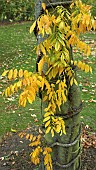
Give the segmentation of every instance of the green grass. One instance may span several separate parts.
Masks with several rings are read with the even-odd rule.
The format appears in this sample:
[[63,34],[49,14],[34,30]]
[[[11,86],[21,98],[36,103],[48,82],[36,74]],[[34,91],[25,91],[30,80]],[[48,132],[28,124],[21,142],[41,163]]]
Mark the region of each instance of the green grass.
[[[91,55],[88,57],[82,56],[84,55],[80,56],[79,53],[74,54],[76,58],[77,59],[82,60],[82,62],[88,63],[92,68],[93,69],[93,73],[92,74],[83,72],[84,71],[78,71],[78,79],[82,89],[82,90],[81,94],[82,92],[83,108],[81,114],[81,119],[85,124],[90,126],[91,127],[95,130],[96,130],[96,32],[89,32],[91,33],[86,33],[83,37],[82,35],[82,40],[86,42],[91,48]],[[79,59],[78,57],[79,55]]]
[[[36,41],[35,36],[29,33],[29,29],[32,23],[21,23],[23,24],[18,24],[5,26],[1,26],[0,29],[0,75],[1,75],[4,70],[14,68],[21,69],[19,68],[30,70],[28,71],[33,71],[35,70],[36,56],[34,53],[33,49],[36,44]],[[36,100],[32,105],[27,104],[27,107],[23,108],[22,107],[18,108],[18,95],[16,95],[14,99],[14,97],[9,98],[5,98],[0,95],[0,135],[4,135],[6,132],[11,131],[11,127],[13,129],[19,130],[24,129],[29,125],[30,125],[35,121],[37,124],[37,114],[38,116],[38,120],[40,117],[40,100],[38,97]],[[0,94],[6,86],[8,86],[8,82],[0,76]],[[35,116],[36,114],[36,118]]]
[[[31,23],[21,23],[23,24],[18,24],[5,26],[1,26],[0,29],[0,46],[1,44],[0,51],[0,75],[4,70],[14,68],[21,69],[19,68],[27,69],[34,72],[35,68],[36,56],[33,50],[34,46],[35,44],[36,46],[36,40],[34,35],[29,33],[29,29],[31,25]],[[40,123],[40,117],[41,119],[40,109],[41,105],[40,100],[37,96],[37,98],[35,102],[31,105],[27,103],[27,107],[23,108],[22,107],[18,108],[18,94],[14,97],[9,98],[5,98],[0,95],[0,136],[4,135],[6,132],[10,132],[12,130],[10,129],[22,130],[34,123],[38,124],[37,119],[37,117]],[[89,33],[82,37],[82,38],[88,42],[92,48],[92,54],[89,58],[89,59],[84,57],[80,57],[82,60],[90,64],[93,68],[93,74],[87,74],[83,72],[79,71],[78,74],[79,83],[82,85],[82,91],[83,109],[81,113],[81,119],[84,123],[89,125],[89,126],[93,127],[94,130],[96,130],[96,99],[96,90],[95,92],[96,86],[95,84],[96,80],[96,58],[95,60],[96,52],[96,46],[95,48],[96,41],[95,37],[96,35],[92,33]],[[6,86],[8,86],[8,82],[0,76],[0,94]],[[79,54],[75,53],[74,54],[77,58]]]

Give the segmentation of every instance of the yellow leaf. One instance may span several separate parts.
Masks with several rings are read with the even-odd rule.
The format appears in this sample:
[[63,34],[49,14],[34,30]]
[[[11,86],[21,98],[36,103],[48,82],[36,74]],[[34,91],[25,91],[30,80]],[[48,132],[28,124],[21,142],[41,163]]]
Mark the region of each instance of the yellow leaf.
[[43,78],[41,82],[41,88],[42,86],[41,90],[43,90],[44,86],[45,79]]
[[92,75],[92,68],[90,66],[90,72]]
[[43,45],[40,43],[40,48],[43,54],[46,55],[46,51]]
[[46,4],[44,3],[42,3],[42,7],[44,11],[46,8]]
[[75,86],[76,84],[78,87],[78,81],[77,83],[76,79],[74,79]]
[[22,106],[25,107],[26,105],[26,101],[27,103],[26,97],[23,101],[23,102]]
[[54,130],[52,128],[51,131],[52,137],[54,137]]
[[14,93],[14,85],[11,85],[10,88],[11,92]]
[[11,132],[16,133],[18,131],[15,129],[11,128]]
[[57,51],[59,51],[60,47],[60,43],[57,41],[56,40],[55,49]]
[[13,73],[13,78],[16,79],[17,77],[17,72],[18,74],[17,69],[15,69]]
[[30,137],[30,142],[33,138],[33,135],[31,133],[29,139]]
[[36,139],[36,136],[34,136],[32,140],[33,141],[37,140]]
[[47,100],[48,96],[44,96],[43,101],[43,102]]
[[57,80],[56,84],[59,84],[60,82],[60,80]]
[[51,128],[50,125],[46,130],[46,134],[50,132]]
[[49,116],[45,118],[44,118],[43,122],[45,122],[49,120],[50,118],[50,116]]
[[85,63],[82,63],[81,68],[81,70],[85,70]]
[[59,15],[56,20],[56,23],[59,23],[61,21],[61,17]]
[[38,79],[36,82],[39,87],[43,86],[42,85],[42,84]]
[[64,30],[65,25],[64,21],[61,21],[59,25],[59,29],[60,31]]
[[63,132],[66,136],[65,124],[63,127]]
[[36,158],[34,163],[35,165],[39,164],[40,160],[39,158]]
[[73,83],[73,76],[70,81],[70,84],[72,87]]
[[67,74],[69,77],[72,77],[72,71],[70,69]]
[[65,101],[66,103],[67,99],[65,95],[63,90],[62,95],[64,103]]
[[50,85],[48,81],[45,79],[45,81],[46,89],[50,89]]
[[19,71],[19,76],[20,78],[23,77],[23,70],[21,68]]
[[[44,158],[44,165],[47,165],[49,161],[48,158],[49,158],[47,152]],[[43,152],[43,154],[44,154],[44,153]]]
[[44,117],[46,117],[50,115],[54,115],[54,114],[51,110],[50,112],[46,112],[44,115]]
[[82,66],[82,62],[80,60],[78,63],[78,68],[82,69],[81,68]]
[[21,90],[22,85],[22,81],[18,81],[17,84],[17,88],[18,86]]
[[7,90],[7,95],[10,96],[11,92],[10,87],[8,87]]
[[30,135],[28,133],[26,136],[27,141],[29,139]]
[[7,88],[5,91],[5,96],[7,97],[8,96],[7,92]]
[[44,150],[43,154],[49,153],[52,152],[52,148],[48,147],[45,147]]
[[53,96],[53,92],[51,91],[48,97],[49,97],[49,102],[52,96]]
[[9,71],[10,70],[5,70],[2,74],[2,76],[6,76],[6,75]]
[[32,104],[32,103],[34,99],[30,94],[29,96],[28,94],[27,99],[30,104]]
[[77,65],[77,61],[74,61],[74,65],[76,66]]
[[55,129],[56,132],[59,133],[60,133],[61,127],[60,125],[57,125]]
[[16,84],[15,82],[14,87],[14,89],[17,93],[18,91],[17,82]]
[[42,80],[42,76],[38,76],[38,78],[41,82]]
[[8,79],[11,80],[13,76],[13,70],[11,69],[8,74]]
[[36,24],[36,20],[30,28],[30,33],[32,33],[35,28]]
[[43,67],[44,63],[44,57],[39,61],[38,66],[38,70],[41,75]]
[[91,52],[90,49],[89,45],[87,51],[87,56],[89,56]]
[[50,125],[50,119],[49,121],[45,123],[45,128]]
[[90,69],[89,65],[86,64],[85,67],[85,71],[86,73],[90,71]]
[[24,73],[24,78],[28,78],[29,76],[29,74],[27,70],[25,70]]

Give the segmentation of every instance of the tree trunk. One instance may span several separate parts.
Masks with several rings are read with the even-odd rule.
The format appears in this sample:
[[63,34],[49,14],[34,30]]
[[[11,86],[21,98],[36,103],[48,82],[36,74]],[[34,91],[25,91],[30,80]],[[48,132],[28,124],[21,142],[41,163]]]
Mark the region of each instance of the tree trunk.
[[[80,139],[81,127],[80,120],[81,102],[80,91],[78,86],[74,85],[69,90],[68,98],[67,102],[61,106],[61,111],[58,111],[58,108],[57,111],[56,116],[59,116],[63,118],[65,122],[66,128],[66,135],[62,134],[64,135],[61,136],[57,134],[53,137],[52,138],[50,133],[44,136],[46,140],[48,145],[52,147],[53,151],[52,155],[53,163],[53,170],[80,170],[80,164],[81,166],[80,159],[80,147],[81,149],[80,143]],[[40,15],[42,10],[41,5],[42,2],[46,3],[47,7],[51,12],[53,6],[62,5],[67,8],[69,7],[71,1],[58,0],[58,2],[55,0],[38,0],[37,4],[35,8],[36,14],[35,12],[36,19]],[[37,38],[39,44],[42,40],[43,41],[42,37],[39,35]],[[42,102],[42,113],[47,103]],[[70,51],[70,58],[72,58],[72,48]],[[43,170],[44,168],[43,166],[40,170],[42,169]]]

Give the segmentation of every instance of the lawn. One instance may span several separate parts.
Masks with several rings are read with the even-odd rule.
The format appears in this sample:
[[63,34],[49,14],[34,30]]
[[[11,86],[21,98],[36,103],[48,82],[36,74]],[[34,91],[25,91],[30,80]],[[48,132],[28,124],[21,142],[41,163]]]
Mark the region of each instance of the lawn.
[[[34,35],[29,33],[29,29],[31,25],[31,23],[21,23],[23,24],[18,24],[3,26],[0,27],[0,45],[1,43],[0,50],[0,76],[4,70],[14,68],[20,69],[21,68],[23,69],[27,69],[34,72],[35,68],[36,56],[33,50],[36,44],[36,40]],[[6,132],[22,130],[34,123],[37,124],[40,122],[41,114],[40,108],[41,106],[41,102],[38,96],[36,100],[32,105],[28,104],[26,108],[18,108],[18,94],[14,97],[9,98],[5,98],[0,95],[0,131],[0,136],[4,135]],[[87,74],[80,71],[78,71],[78,75],[79,85],[81,90],[83,103],[83,109],[81,113],[81,121],[90,126],[95,130],[96,130],[96,115],[95,117],[96,111],[96,66],[95,68],[96,62],[96,34],[92,32],[88,33],[81,38],[88,43],[89,43],[92,48],[92,52],[89,58],[89,59],[81,56],[80,58],[87,63],[91,65],[93,69],[93,73],[91,74],[87,73]],[[0,94],[3,90],[3,89],[10,83],[4,80],[1,75],[0,78]],[[75,55],[77,59],[79,55],[79,53],[74,51],[74,57]]]
[[[26,70],[33,71],[35,70],[36,56],[34,53],[34,46],[36,45],[36,41],[35,36],[29,33],[29,29],[31,25],[31,23],[23,23],[21,24],[9,25],[0,27],[0,45],[1,43],[0,50],[0,94],[5,87],[8,86],[8,81],[7,83],[5,79],[3,79],[1,75],[4,70],[14,68],[20,69],[21,68]],[[5,98],[0,95],[0,136],[4,135],[5,133],[9,131],[9,132],[13,129],[19,131],[17,130],[23,129],[35,122],[37,123],[37,113],[38,115],[38,119],[40,116],[40,101],[38,97],[37,99],[32,106],[28,104],[26,108],[21,108],[23,107],[18,108],[18,95],[14,97],[9,98]]]

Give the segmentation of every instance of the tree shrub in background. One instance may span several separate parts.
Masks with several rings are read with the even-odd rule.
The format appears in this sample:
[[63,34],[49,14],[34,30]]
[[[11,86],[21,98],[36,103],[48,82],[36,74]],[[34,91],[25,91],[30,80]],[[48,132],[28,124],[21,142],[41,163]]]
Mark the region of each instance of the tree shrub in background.
[[[33,20],[34,18],[34,8],[35,0],[0,0],[0,21],[11,21],[9,22],[16,21]],[[83,3],[88,4],[92,6],[92,8],[91,12],[93,16],[96,16],[96,4],[95,0],[82,0]]]
[[0,0],[0,21],[21,21],[28,20],[32,20],[34,16],[34,0]]
[[91,13],[95,18],[96,16],[96,0],[82,0],[83,3],[87,4],[92,6]]

